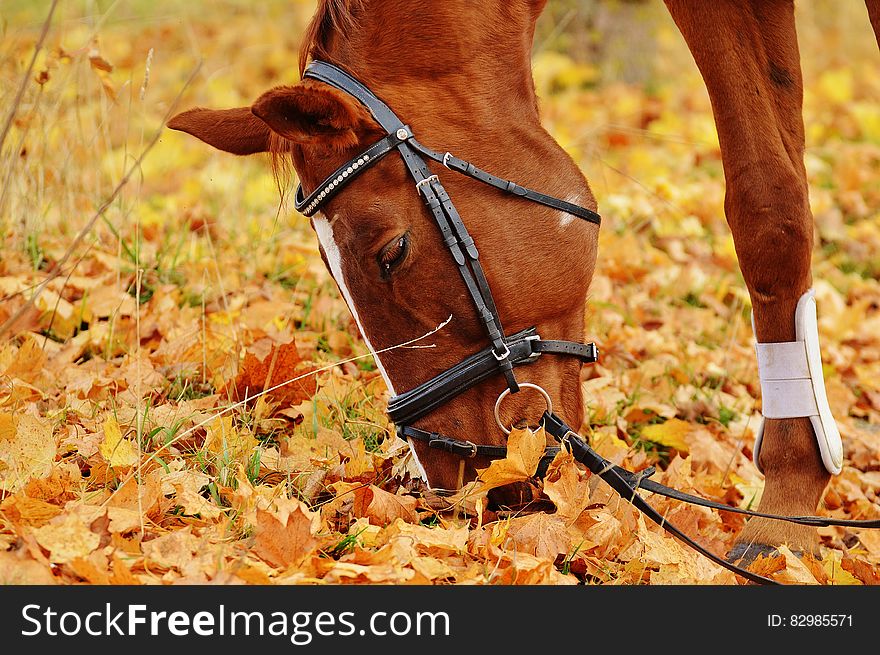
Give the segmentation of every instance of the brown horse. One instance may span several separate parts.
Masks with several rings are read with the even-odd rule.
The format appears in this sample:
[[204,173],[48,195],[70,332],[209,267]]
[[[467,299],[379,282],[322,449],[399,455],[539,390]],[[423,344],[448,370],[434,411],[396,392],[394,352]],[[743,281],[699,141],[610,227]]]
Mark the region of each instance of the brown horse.
[[[484,168],[536,190],[595,210],[597,203],[577,166],[540,124],[530,64],[534,27],[547,0],[447,0],[425,4],[394,0],[322,0],[302,44],[301,72],[310,58],[332,62],[358,78],[410,125],[422,144],[442,146]],[[802,83],[792,0],[665,0],[708,86],[719,135],[727,188],[725,210],[752,303],[756,338],[762,344],[796,341],[795,311],[812,282],[810,268],[813,231],[803,157]],[[390,351],[375,358],[392,393],[403,393],[485,347],[483,328],[455,268],[399,158],[391,156],[351,182],[313,220],[322,255],[371,350],[378,351],[427,332],[451,315],[451,322],[435,335],[436,349]],[[530,326],[553,339],[581,340],[584,330],[586,297],[597,255],[598,226],[555,210],[505,195],[463,177],[445,175],[442,180],[480,249],[482,261],[508,335]],[[352,97],[313,79],[269,90],[250,107],[227,110],[192,109],[175,117],[168,125],[238,156],[271,151],[278,163],[291,162],[308,193],[330,173],[385,135],[368,111]],[[760,510],[790,515],[814,512],[830,476],[810,420],[802,412],[798,418],[766,418],[758,462],[767,479]],[[493,417],[493,404],[506,383],[495,375],[418,421],[415,426],[487,444],[506,442]],[[559,414],[569,425],[580,426],[583,416],[579,362],[573,358],[541,358],[521,375],[548,391]],[[738,538],[740,546],[789,544],[803,551],[816,550],[815,529],[752,519]],[[459,457],[410,442],[429,486],[450,490],[460,482]],[[538,395],[525,389],[504,403],[503,420],[533,426],[545,405]],[[880,0],[866,0],[874,31],[880,36]],[[467,461],[465,480],[488,463],[477,457]]]

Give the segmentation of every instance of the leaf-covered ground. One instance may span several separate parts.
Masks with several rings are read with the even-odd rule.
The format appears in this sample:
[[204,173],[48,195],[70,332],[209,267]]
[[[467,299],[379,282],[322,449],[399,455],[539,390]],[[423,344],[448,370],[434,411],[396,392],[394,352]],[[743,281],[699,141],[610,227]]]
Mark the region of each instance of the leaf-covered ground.
[[[497,463],[450,507],[420,491],[406,445],[395,437],[384,414],[388,392],[321,260],[307,221],[281,203],[266,160],[223,156],[185,136],[166,131],[142,162],[138,161],[199,60],[205,60],[179,105],[234,106],[248,103],[269,86],[295,80],[297,40],[314,7],[309,1],[191,3],[133,0],[82,15],[83,3],[63,3],[28,81],[0,159],[0,325],[0,583],[487,583],[736,584],[734,576],[675,542],[561,454],[542,486],[556,511],[494,513],[485,508],[486,489],[500,481],[529,478],[542,435],[514,433],[509,460]],[[586,328],[605,356],[584,384],[590,436],[601,454],[634,470],[656,464],[661,482],[743,507],[755,507],[764,481],[749,459],[760,412],[748,302],[723,214],[724,183],[706,90],[669,19],[651,9],[634,9],[626,19],[646,20],[652,38],[627,49],[627,62],[578,63],[566,54],[565,21],[543,25],[533,64],[546,126],[584,167],[605,215]],[[803,3],[801,19],[811,203],[819,226],[814,268],[828,391],[845,442],[847,461],[824,497],[820,512],[837,517],[877,518],[880,506],[880,58],[861,7]],[[789,583],[868,584],[880,582],[880,532],[822,528],[822,561],[799,561],[786,549],[759,569]],[[4,2],[0,66],[0,117],[6,119],[33,52],[48,3]],[[658,508],[705,546],[724,554],[743,525],[740,518],[652,498]],[[624,83],[617,70],[642,70],[641,82]],[[131,167],[129,182],[115,198],[113,192]]]

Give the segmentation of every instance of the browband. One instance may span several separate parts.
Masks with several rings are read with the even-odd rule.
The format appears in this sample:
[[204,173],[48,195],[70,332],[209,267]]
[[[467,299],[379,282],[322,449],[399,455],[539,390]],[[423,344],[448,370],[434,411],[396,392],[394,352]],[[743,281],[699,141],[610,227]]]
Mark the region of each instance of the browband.
[[598,225],[602,222],[600,215],[594,211],[555,197],[532,190],[516,183],[491,174],[448,152],[442,154],[427,147],[416,141],[410,128],[402,123],[393,111],[358,81],[344,71],[326,62],[312,61],[303,76],[318,80],[352,95],[369,109],[374,118],[388,134],[351,161],[344,164],[325,179],[309,196],[305,197],[301,184],[297,189],[294,202],[296,210],[309,218],[338,193],[344,185],[372,166],[402,143],[407,142],[414,150],[454,171],[514,196],[523,198],[575,216]]

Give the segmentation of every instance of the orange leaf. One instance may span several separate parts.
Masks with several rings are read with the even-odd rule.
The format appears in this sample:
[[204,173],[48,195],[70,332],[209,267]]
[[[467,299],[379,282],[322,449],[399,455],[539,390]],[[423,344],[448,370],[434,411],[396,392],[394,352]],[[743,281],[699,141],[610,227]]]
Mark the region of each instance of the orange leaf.
[[[265,337],[255,343],[246,353],[240,370],[234,382],[235,389],[239,398],[252,397],[268,389],[273,389],[266,394],[272,399],[286,405],[294,405],[310,398],[315,394],[317,387],[316,375],[308,375],[314,368],[304,364],[293,341],[282,344],[277,344]],[[289,381],[302,377],[294,382]]]
[[415,510],[417,502],[415,498],[407,496],[401,496],[390,493],[372,485],[366,488],[360,488],[356,491],[353,510],[356,516],[363,516],[370,519],[370,523],[381,526],[388,525],[398,518],[410,523],[417,523],[419,519]]
[[312,533],[313,517],[299,505],[292,511],[278,515],[258,508],[256,515],[256,536],[254,551],[259,557],[276,568],[285,569],[289,567],[301,565],[318,544]]
[[589,490],[589,474],[579,468],[571,454],[563,450],[556,457],[550,466],[544,480],[544,492],[557,507],[557,515],[569,524],[575,521],[591,502]]
[[864,583],[868,585],[880,585],[880,565],[871,564],[864,561],[853,559],[843,559],[841,562],[841,568],[850,573]]
[[785,558],[780,555],[775,555],[771,556],[759,555],[747,568],[748,570],[755,573],[766,577],[781,570],[785,569],[786,565]]
[[92,50],[89,54],[89,61],[92,68],[96,70],[107,72],[112,72],[114,67],[107,60],[103,58],[97,50]]
[[494,460],[487,468],[478,470],[480,488],[485,491],[514,482],[525,481],[533,476],[546,447],[546,436],[544,430],[541,428],[534,432],[527,429],[515,429],[509,434],[507,446],[508,450],[507,455],[504,459]]
[[528,516],[516,518],[510,521],[507,533],[517,546],[517,550],[543,558],[554,559],[557,555],[567,553],[569,549],[571,540],[564,522],[556,516],[543,513],[536,513]]
[[788,584],[808,584],[815,585],[819,583],[811,569],[785,545],[781,545],[777,549],[785,562],[785,568],[774,575],[775,580]]

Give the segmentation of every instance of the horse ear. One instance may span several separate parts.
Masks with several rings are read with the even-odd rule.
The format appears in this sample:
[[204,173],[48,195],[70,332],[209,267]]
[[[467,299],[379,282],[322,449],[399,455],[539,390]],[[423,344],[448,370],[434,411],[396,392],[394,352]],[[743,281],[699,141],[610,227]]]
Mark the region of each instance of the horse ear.
[[307,81],[299,85],[277,87],[263,94],[251,107],[251,111],[273,131],[285,138],[301,144],[318,144],[340,150],[357,145],[361,133],[375,128],[372,118],[366,108],[346,94],[322,84]]
[[238,155],[247,155],[269,151],[271,131],[265,123],[253,115],[249,107],[232,109],[218,110],[199,108],[191,109],[175,116],[166,124],[169,128],[190,134],[220,150]]

